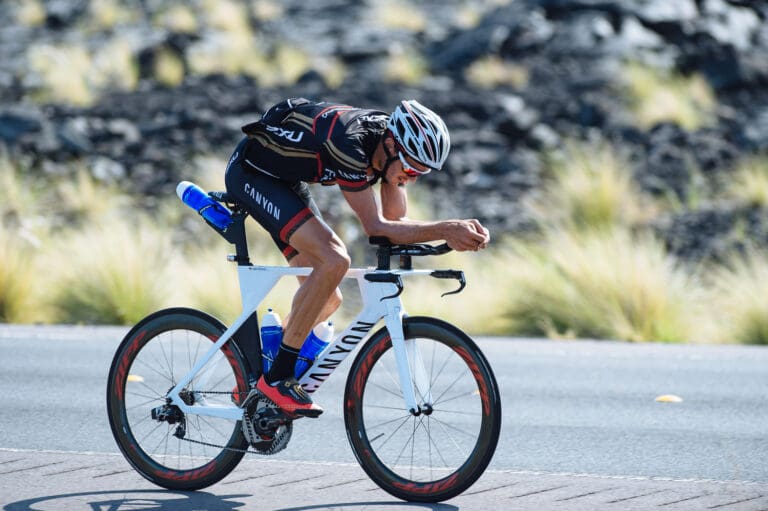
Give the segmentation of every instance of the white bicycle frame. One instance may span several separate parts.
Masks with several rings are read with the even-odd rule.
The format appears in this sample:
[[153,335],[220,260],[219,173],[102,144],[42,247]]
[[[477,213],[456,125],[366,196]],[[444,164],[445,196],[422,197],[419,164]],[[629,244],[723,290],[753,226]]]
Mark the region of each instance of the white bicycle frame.
[[[335,369],[359,344],[369,336],[374,326],[383,318],[390,335],[398,369],[399,383],[404,399],[404,411],[409,412],[419,410],[416,395],[417,390],[424,405],[432,406],[429,378],[415,342],[404,340],[403,321],[405,313],[396,284],[389,282],[373,282],[365,279],[368,274],[413,275],[429,275],[433,270],[379,270],[354,268],[348,271],[344,278],[353,278],[357,280],[363,302],[362,310],[349,326],[332,340],[302,377],[300,382],[309,393],[316,391]],[[179,393],[199,374],[196,391],[204,389],[208,378],[204,368],[216,355],[221,356],[220,348],[228,342],[274,287],[280,279],[286,276],[307,276],[313,269],[282,266],[237,266],[243,307],[243,312],[186,375],[182,377],[168,395],[173,405],[177,406],[184,414],[196,414],[240,421],[243,416],[242,408],[232,405],[186,405]]]

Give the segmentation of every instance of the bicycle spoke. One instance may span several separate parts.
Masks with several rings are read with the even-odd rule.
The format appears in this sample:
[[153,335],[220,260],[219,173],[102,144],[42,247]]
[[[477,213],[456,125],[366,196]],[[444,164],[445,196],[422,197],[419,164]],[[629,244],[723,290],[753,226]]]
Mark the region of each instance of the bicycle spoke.
[[[412,432],[411,436],[406,438],[406,440],[397,457],[391,465],[396,466],[405,451],[408,446],[409,442],[413,440],[414,432],[413,434]],[[415,417],[414,419],[414,431],[415,433]]]
[[[219,430],[217,425],[213,424],[207,417],[201,416],[196,416],[197,419],[212,429],[213,431],[219,435],[219,438],[224,439],[228,438],[229,435],[223,433]],[[202,433],[201,436],[202,439]]]
[[131,429],[137,429],[138,427],[139,426],[148,421],[152,419],[150,414],[145,414],[143,418],[137,422],[133,423],[131,423]]
[[[474,395],[479,391],[476,390],[471,390],[466,392],[450,398],[448,399],[442,400],[438,398],[433,401],[433,407],[447,403],[463,397]],[[444,391],[440,398],[446,393]]]
[[461,447],[455,439],[446,428],[446,425],[440,421],[436,420],[434,421],[443,429],[443,433],[446,437],[453,445],[455,449],[460,455],[463,459],[467,459],[469,454],[463,447]]
[[132,393],[126,393],[126,395],[130,394],[139,397],[143,397],[149,400],[143,402],[126,407],[126,410],[133,410],[137,408],[141,408],[151,403],[158,401],[158,398],[143,395],[131,392]]
[[427,444],[429,460],[430,476],[430,480],[434,479],[433,473],[432,454],[432,447],[433,441],[431,433],[431,422],[428,417],[426,426],[427,432],[428,442]]
[[227,374],[225,373],[215,384],[209,385],[207,389],[203,389],[206,390],[215,390],[219,388],[225,388],[222,384],[232,376],[233,375]]
[[462,434],[468,437],[473,439],[477,437],[476,433],[469,432],[465,430],[453,425],[449,423],[434,417],[432,417],[433,420],[444,427],[448,428],[454,431]]
[[440,408],[433,408],[433,412],[440,412],[440,414],[450,413],[451,414],[464,415],[478,418],[482,419],[482,412],[472,412],[455,410],[451,410]]
[[406,424],[410,417],[412,417],[410,414],[406,416],[405,416],[402,421],[400,425],[380,444],[380,448],[387,444],[392,437],[402,428],[402,426]]
[[[175,387],[175,381],[173,367],[169,362],[168,357],[165,350],[162,339],[158,339],[158,344],[164,359],[169,372],[171,382]],[[172,338],[172,331],[171,333],[171,340]]]
[[[399,376],[396,378],[392,373],[389,368],[389,364],[386,364],[383,359],[384,357],[383,355],[381,359],[381,364],[379,368],[384,371],[389,378],[393,385],[392,389],[393,388],[399,389],[400,385]],[[394,347],[392,347],[390,351],[392,358],[396,359],[394,352]],[[390,392],[394,394],[390,389],[379,385],[379,387]],[[402,397],[402,388],[400,395],[395,394],[400,398]],[[397,366],[396,360],[394,363],[395,367]]]
[[190,338],[188,330],[186,333],[186,345],[187,359],[187,363],[188,371],[192,369],[193,366],[192,361],[190,346]]
[[147,369],[156,374],[162,378],[169,381],[171,383],[173,382],[172,378],[166,374],[150,366],[148,362],[147,362],[142,358],[138,358],[134,360],[134,364],[138,363],[143,365],[147,367]]
[[[431,454],[431,446],[434,445],[436,451],[442,462],[444,467],[449,468],[451,468],[443,456],[441,451],[440,451],[439,447],[432,437],[431,432],[431,427],[430,430],[429,439],[430,451]],[[432,424],[431,423],[432,418],[428,419],[428,424]]]
[[371,426],[367,426],[367,429],[375,429],[386,425],[395,422],[406,419],[407,419],[412,416],[410,415],[412,414],[408,413],[407,414],[377,424],[375,424]]
[[[399,393],[396,393],[390,389],[379,384],[371,381],[369,381],[369,385],[370,385],[377,388],[382,390],[400,399],[402,399],[403,398],[402,393],[398,394]],[[398,387],[399,389],[399,382],[396,382]]]
[[378,405],[365,405],[369,408],[394,410],[399,411],[405,411],[403,407],[388,406]]
[[471,375],[471,371],[470,373],[465,373],[460,377],[454,380],[449,387],[444,390],[435,400],[434,398],[434,402],[437,402],[447,393],[463,378],[468,374]]
[[432,373],[430,376],[431,381],[430,382],[430,388],[434,388],[437,381],[442,374],[452,357],[453,351],[449,350],[446,354],[443,362],[436,374]]
[[156,395],[158,399],[163,399],[167,396],[165,394],[161,393],[150,386],[145,382],[139,382],[140,385]]
[[[153,454],[157,454],[158,447],[168,438],[167,432],[165,436],[161,436],[160,441],[155,446],[148,454],[152,455]],[[146,434],[140,443],[147,439],[159,429],[164,425],[158,422],[158,425]],[[170,427],[166,425],[166,429]]]
[[[173,369],[175,368],[174,361],[174,348],[176,343],[173,342],[173,337],[171,338],[170,355],[170,361],[171,373],[172,379],[174,374]],[[186,333],[187,333],[188,336],[188,330]]]
[[414,452],[415,448],[415,439],[417,427],[416,421],[413,421],[414,425],[412,434],[411,439],[411,455],[410,474],[410,478],[413,479]]
[[[193,420],[188,420],[187,423],[189,425],[197,432],[200,441],[211,441],[203,433],[200,423],[200,416],[196,416]],[[208,446],[200,444],[196,447],[202,450],[203,456],[208,457]],[[193,444],[189,442],[190,458],[193,458],[192,452],[192,448]]]

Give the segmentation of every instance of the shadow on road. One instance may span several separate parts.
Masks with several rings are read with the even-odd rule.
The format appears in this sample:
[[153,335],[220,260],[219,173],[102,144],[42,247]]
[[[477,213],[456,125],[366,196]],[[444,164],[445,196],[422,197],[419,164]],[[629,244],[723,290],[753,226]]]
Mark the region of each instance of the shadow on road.
[[[42,511],[67,509],[67,511],[90,510],[126,511],[131,510],[154,511],[227,511],[242,508],[253,508],[253,502],[247,503],[241,500],[246,498],[250,500],[257,497],[249,494],[217,495],[204,492],[177,492],[166,490],[112,490],[107,491],[72,493],[37,497],[6,504],[1,511]],[[329,509],[346,509],[350,511],[367,509],[373,506],[386,506],[386,508],[418,509],[437,511],[459,511],[457,506],[440,503],[416,503],[384,501],[339,503],[334,502],[276,509],[275,511],[307,511]],[[262,505],[258,505],[255,509],[268,509]]]
[[362,510],[374,506],[385,506],[388,508],[395,508],[426,509],[436,511],[459,511],[458,506],[440,503],[423,503],[401,502],[382,501],[380,502],[361,502],[339,503],[316,504],[314,505],[275,509],[275,511],[304,511],[321,510],[343,508],[348,508],[352,511],[358,509]]
[[74,511],[78,509],[118,511],[122,510],[165,511],[233,510],[243,507],[246,503],[233,500],[252,496],[247,494],[229,495],[219,496],[203,492],[176,492],[164,490],[114,490],[108,491],[75,493],[45,496],[27,499],[5,505],[2,511],[41,511],[66,509]]

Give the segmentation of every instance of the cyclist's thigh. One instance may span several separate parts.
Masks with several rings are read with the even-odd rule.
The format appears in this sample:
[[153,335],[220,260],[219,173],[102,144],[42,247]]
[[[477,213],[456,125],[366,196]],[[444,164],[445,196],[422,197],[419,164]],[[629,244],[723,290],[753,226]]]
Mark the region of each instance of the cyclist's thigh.
[[256,170],[245,167],[236,150],[228,166],[225,178],[227,192],[235,197],[255,220],[270,234],[278,247],[288,259],[296,255],[296,250],[289,245],[289,240],[295,231],[311,218],[322,218],[305,182],[293,183],[280,180]]

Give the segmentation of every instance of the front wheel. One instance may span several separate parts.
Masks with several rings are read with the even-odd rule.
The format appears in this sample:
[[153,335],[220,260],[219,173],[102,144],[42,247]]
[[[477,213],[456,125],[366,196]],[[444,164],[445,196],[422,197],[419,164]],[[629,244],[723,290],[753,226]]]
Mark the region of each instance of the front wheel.
[[420,410],[417,415],[407,411],[399,382],[398,369],[389,333],[386,328],[376,332],[361,350],[351,367],[345,393],[345,423],[351,447],[362,467],[373,481],[390,494],[407,501],[438,502],[454,497],[469,488],[483,473],[494,454],[501,428],[501,408],[498,387],[489,364],[475,343],[465,334],[454,326],[433,318],[407,317],[403,324],[406,343],[414,343],[418,357],[410,357],[412,376],[414,359],[418,358],[426,374],[428,383],[414,386]]
[[[128,333],[117,350],[110,370],[107,387],[107,407],[112,432],[120,449],[132,466],[145,478],[165,488],[176,490],[195,490],[214,484],[231,472],[242,458],[247,444],[241,429],[241,422],[200,415],[184,415],[178,407],[171,405],[166,395],[211,347],[225,330],[225,326],[211,316],[195,310],[178,308],[161,311],[144,319]],[[243,356],[230,341],[223,346],[180,394],[187,405],[232,406],[234,393],[247,391],[247,371]]]

